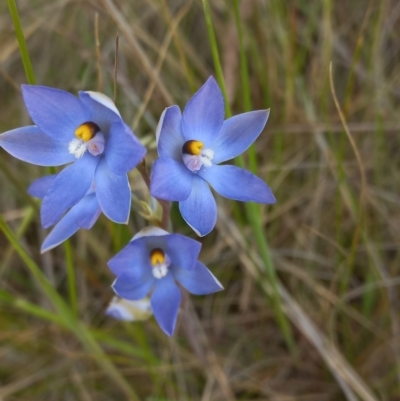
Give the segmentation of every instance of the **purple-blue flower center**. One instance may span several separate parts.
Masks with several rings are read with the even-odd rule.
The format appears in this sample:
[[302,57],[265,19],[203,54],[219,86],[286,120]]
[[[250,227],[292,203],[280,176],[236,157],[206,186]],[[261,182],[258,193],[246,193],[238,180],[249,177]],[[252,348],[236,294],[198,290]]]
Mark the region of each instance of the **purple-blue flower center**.
[[169,257],[163,250],[159,248],[154,248],[150,253],[150,262],[152,266],[152,272],[154,277],[158,279],[160,279],[167,275],[168,271],[168,269],[169,265],[170,267],[171,261]]
[[204,149],[204,144],[200,141],[194,140],[190,140],[186,141],[182,147],[182,157],[183,161],[186,166],[190,171],[195,172],[199,171],[203,165],[206,167],[212,167],[212,160],[214,156],[214,151],[210,149]]
[[69,152],[77,158],[82,157],[86,151],[89,151],[92,155],[96,156],[101,154],[104,152],[105,140],[104,136],[99,127],[96,123],[92,122],[85,122],[78,127],[75,131],[75,138],[69,144]]

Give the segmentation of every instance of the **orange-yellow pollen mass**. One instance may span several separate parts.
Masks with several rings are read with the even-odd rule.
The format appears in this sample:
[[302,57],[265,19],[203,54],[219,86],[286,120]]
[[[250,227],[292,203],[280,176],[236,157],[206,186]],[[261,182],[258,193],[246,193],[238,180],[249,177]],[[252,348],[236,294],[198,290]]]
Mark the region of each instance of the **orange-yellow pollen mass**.
[[194,140],[190,140],[185,142],[182,148],[182,151],[184,154],[195,155],[197,156],[201,154],[202,148],[203,150],[204,144],[200,141]]
[[155,249],[153,249],[150,253],[150,261],[153,266],[156,266],[164,263],[165,261],[165,255],[163,251],[161,249],[157,248]]
[[86,122],[82,124],[75,130],[75,136],[79,139],[85,142],[87,142],[92,139],[95,135],[96,133],[100,131],[100,129],[97,124],[96,124],[92,122]]

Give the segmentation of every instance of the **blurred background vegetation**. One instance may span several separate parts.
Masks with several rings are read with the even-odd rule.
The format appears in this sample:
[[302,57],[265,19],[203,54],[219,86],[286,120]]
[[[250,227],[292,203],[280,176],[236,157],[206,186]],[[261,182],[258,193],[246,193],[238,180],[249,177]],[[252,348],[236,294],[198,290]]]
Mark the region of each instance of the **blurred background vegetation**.
[[[19,162],[0,150],[0,211],[5,222],[0,239],[0,401],[63,400],[185,400],[364,401],[400,399],[399,243],[400,229],[400,111],[400,2],[392,0],[289,0],[209,0],[227,94],[233,115],[250,109],[271,108],[270,118],[251,155],[243,160],[270,185],[278,201],[275,206],[255,208],[258,221],[251,221],[243,205],[217,197],[220,211],[216,229],[203,239],[201,258],[225,286],[225,291],[208,297],[190,297],[182,307],[175,336],[167,339],[153,319],[135,323],[119,322],[103,315],[112,295],[113,276],[105,264],[147,222],[138,212],[142,211],[140,201],[149,201],[148,192],[136,170],[129,175],[135,200],[129,226],[117,226],[102,216],[90,232],[82,230],[66,245],[40,256],[39,247],[46,233],[39,224],[39,204],[25,195],[28,184],[49,170]],[[209,75],[217,76],[202,2],[198,0],[19,0],[17,4],[37,83],[70,91],[101,90],[116,100],[122,116],[149,149],[146,159],[149,167],[156,157],[155,129],[162,110],[173,103],[183,106]],[[0,2],[0,132],[31,123],[21,97],[20,86],[26,79],[7,1]],[[270,297],[277,291],[290,329],[278,324]],[[251,227],[259,223],[270,246],[265,259]],[[173,207],[172,215],[175,231],[196,238]],[[329,66],[332,61],[333,83],[348,132],[335,107],[329,81]],[[267,259],[279,278],[273,286],[264,271]],[[114,89],[114,62],[117,31],[119,36],[117,85]],[[237,4],[241,22],[234,18]]]

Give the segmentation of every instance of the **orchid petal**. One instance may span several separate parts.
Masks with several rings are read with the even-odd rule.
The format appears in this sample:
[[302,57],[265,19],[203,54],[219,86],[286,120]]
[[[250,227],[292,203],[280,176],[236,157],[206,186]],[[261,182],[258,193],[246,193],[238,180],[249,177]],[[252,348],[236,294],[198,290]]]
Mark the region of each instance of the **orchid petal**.
[[259,203],[271,204],[276,202],[276,200],[270,189],[265,183],[264,181],[246,170],[230,165],[224,165],[218,166],[214,165],[210,168],[206,169],[202,169],[199,175],[203,178],[221,195],[230,199],[241,201],[251,201]]
[[176,280],[189,292],[196,295],[204,295],[212,293],[223,290],[223,287],[213,274],[209,270],[205,265],[198,261],[197,262],[195,268],[192,270],[183,269],[179,268],[173,268],[173,274]]
[[181,300],[181,292],[175,283],[171,274],[167,274],[164,278],[156,280],[156,285],[153,293],[151,297],[151,303],[154,315],[161,328],[167,335],[172,336],[175,329],[179,307]]
[[170,201],[182,201],[187,199],[191,191],[192,187],[193,173],[189,171],[185,165],[181,162],[176,161],[168,157],[161,157],[155,161],[153,165],[151,177],[150,188],[151,195],[157,198]]
[[79,99],[67,92],[61,90],[43,86],[29,85],[22,85],[22,92],[26,106],[31,117],[34,122],[45,134],[54,139],[61,141],[69,141],[74,138],[75,130],[82,124],[90,120],[90,114]]
[[269,115],[269,110],[259,110],[246,113],[240,114],[225,120],[219,133],[215,140],[210,146],[214,153],[213,163],[217,164],[234,158],[246,151],[250,146],[258,137],[264,128]]
[[101,209],[97,200],[95,193],[91,193],[86,195],[75,207],[80,206],[80,211],[79,215],[76,220],[76,224],[81,228],[88,230],[94,225],[101,213]]
[[185,141],[182,134],[181,125],[182,115],[178,106],[174,105],[165,109],[160,118],[158,126],[157,125],[156,139],[159,157],[169,157],[181,162],[182,158],[182,147]]
[[36,126],[25,126],[27,127],[18,128],[4,133],[0,135],[0,146],[10,154],[15,157],[23,161],[33,164],[43,166],[59,166],[74,161],[75,157],[68,152],[68,143],[56,140],[47,135]]
[[201,243],[180,234],[171,234],[166,237],[167,247],[168,247],[167,251],[172,261],[173,265],[185,270],[194,270],[200,251],[201,247]]
[[113,123],[110,129],[106,145],[105,154],[105,158],[110,169],[114,173],[118,175],[126,174],[135,167],[138,163],[142,161],[146,153],[146,149],[134,135],[127,125],[121,121]]
[[217,210],[215,200],[210,190],[206,181],[199,177],[195,176],[194,175],[191,194],[189,196],[185,201],[179,202],[179,208],[182,216],[190,227],[195,231],[198,236],[203,236],[209,233],[215,227],[217,216]]
[[55,173],[54,175],[50,175],[42,177],[32,182],[27,191],[30,195],[38,198],[43,199],[43,198],[53,183],[56,177]]
[[[93,220],[96,214],[97,202],[95,199],[95,195],[93,194],[85,197],[77,204],[71,208],[68,212],[55,226],[42,244],[41,251],[43,253],[55,247],[63,242],[79,230],[80,226],[77,222],[83,219],[89,219],[90,217],[94,224],[98,216]],[[91,227],[84,227],[89,228]]]
[[114,103],[108,96],[99,92],[88,91],[82,92],[79,92],[79,97],[81,101],[84,105],[90,114],[89,120],[95,122],[100,128],[103,133],[107,133],[114,122],[121,121],[121,116]]
[[87,153],[85,155],[59,173],[44,197],[41,208],[41,219],[43,227],[46,228],[56,223],[61,217],[67,209],[77,203],[87,192],[91,185],[99,158],[93,156]]
[[131,201],[131,195],[129,182],[126,174],[122,175],[116,175],[110,170],[106,162],[105,158],[102,158],[98,165],[95,175],[95,189],[98,201],[103,212],[109,219],[118,223],[128,223]]
[[148,275],[143,276],[137,280],[131,273],[126,272],[119,276],[114,282],[112,286],[115,293],[122,298],[129,300],[139,300],[143,298],[147,295],[154,285],[156,280],[152,275],[148,276]]
[[215,80],[211,75],[206,82],[191,99],[187,104],[183,112],[182,121],[182,130],[185,141],[191,140],[195,140],[203,142],[206,148],[216,139],[224,120],[224,100],[220,88]]
[[152,267],[150,263],[149,249],[146,245],[146,238],[141,238],[137,240],[132,241],[108,262],[108,266],[115,275],[118,276],[124,273],[129,273],[134,280],[137,280],[141,277],[152,271]]

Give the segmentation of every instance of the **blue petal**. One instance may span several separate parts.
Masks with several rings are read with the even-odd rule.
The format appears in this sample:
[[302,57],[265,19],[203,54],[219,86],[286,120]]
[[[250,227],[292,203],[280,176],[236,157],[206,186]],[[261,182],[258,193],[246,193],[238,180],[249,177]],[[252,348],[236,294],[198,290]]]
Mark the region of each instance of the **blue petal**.
[[49,175],[40,178],[32,182],[27,191],[30,195],[38,198],[43,199],[48,190],[53,183],[56,177],[56,175]]
[[214,165],[210,168],[201,170],[198,174],[202,177],[221,195],[230,199],[241,201],[251,201],[261,203],[271,204],[276,202],[276,200],[270,189],[265,183],[264,181],[246,170],[230,165],[224,165],[218,166]]
[[183,112],[182,125],[182,129],[185,140],[195,140],[202,141],[206,149],[215,140],[222,126],[224,119],[224,100],[220,88],[212,75],[187,104]]
[[213,163],[217,164],[236,157],[246,151],[249,147],[258,137],[264,128],[269,115],[269,110],[259,110],[237,115],[226,120],[223,124],[220,132],[215,140],[210,147],[214,152],[214,156]]
[[172,234],[165,237],[167,245],[167,252],[171,259],[173,265],[178,267],[182,269],[189,270],[194,269],[197,262],[198,256],[200,252],[201,247],[201,243],[180,234]]
[[130,273],[124,273],[116,279],[112,286],[115,293],[119,296],[124,299],[131,300],[139,300],[143,298],[147,295],[154,285],[156,280],[151,274],[143,276],[138,279]]
[[168,157],[161,157],[154,162],[151,175],[150,190],[152,196],[160,199],[172,201],[182,201],[187,199],[191,191],[192,187],[193,173],[181,162],[176,161]]
[[131,242],[109,261],[108,265],[112,272],[117,276],[121,275],[123,273],[130,273],[135,280],[136,280],[146,274],[151,273],[152,269],[149,256],[149,250],[146,244],[146,238],[143,237]]
[[41,253],[47,252],[60,244],[69,238],[80,229],[76,223],[76,216],[72,208],[59,222],[53,229],[44,241],[41,247]]
[[29,113],[32,119],[39,128],[46,134],[54,139],[62,141],[69,141],[74,138],[75,130],[82,124],[90,120],[90,115],[80,100],[68,92],[52,88],[42,86],[22,85],[22,91],[25,103]]
[[203,295],[213,293],[224,289],[222,286],[212,273],[209,270],[205,265],[198,261],[195,267],[195,269],[191,270],[182,269],[174,267],[172,271],[175,278],[187,291],[193,294],[198,295]]
[[110,128],[113,123],[118,121],[122,121],[121,117],[113,101],[107,96],[101,93],[89,91],[85,92],[79,92],[79,97],[82,102],[88,111],[90,115],[90,120],[96,123],[104,134],[108,132]]
[[106,162],[105,158],[102,158],[96,170],[95,177],[95,188],[98,201],[103,212],[109,219],[115,222],[125,224],[128,222],[131,202],[131,194],[129,182],[126,174],[122,175],[116,175],[110,170]]
[[62,142],[54,139],[45,134],[37,126],[27,126],[6,132],[0,136],[0,146],[13,156],[23,161],[37,165],[44,166],[59,166],[74,161],[75,157],[69,153],[68,146],[68,142]]
[[92,193],[85,196],[75,207],[75,208],[79,206],[80,210],[78,217],[77,215],[76,223],[79,227],[87,230],[91,229],[97,220],[101,213],[101,210],[95,194]]
[[[84,197],[80,202],[70,209],[70,210],[56,225],[42,244],[41,251],[43,253],[55,247],[73,235],[81,227],[78,223],[79,220],[86,219],[91,219],[92,221],[96,214],[97,206],[96,207],[97,201],[93,202],[93,197],[95,198],[94,194]],[[97,220],[98,214],[92,224]],[[84,228],[90,228],[89,226]]]
[[185,141],[184,141],[181,128],[181,124],[182,116],[179,107],[175,105],[165,109],[160,118],[156,134],[156,139],[158,147],[158,153],[160,157],[169,157],[178,161],[182,161],[182,147]]
[[154,315],[161,328],[167,335],[172,336],[175,329],[179,307],[181,300],[181,292],[175,283],[171,274],[168,274],[164,277],[156,281],[156,285],[153,293],[151,297],[151,303]]
[[215,200],[207,183],[207,182],[199,177],[195,176],[193,178],[192,190],[190,196],[185,201],[179,202],[179,208],[182,215],[186,222],[199,236],[203,236],[209,233],[215,227],[217,216],[217,210]]
[[118,175],[125,174],[134,168],[144,157],[146,153],[146,149],[134,135],[127,125],[122,122],[116,122],[112,124],[107,140],[105,151],[105,157],[108,165],[111,171]]
[[46,228],[54,224],[59,220],[66,210],[77,203],[87,192],[91,185],[99,158],[92,156],[88,151],[85,155],[59,173],[43,199],[41,210],[41,219],[43,227]]

